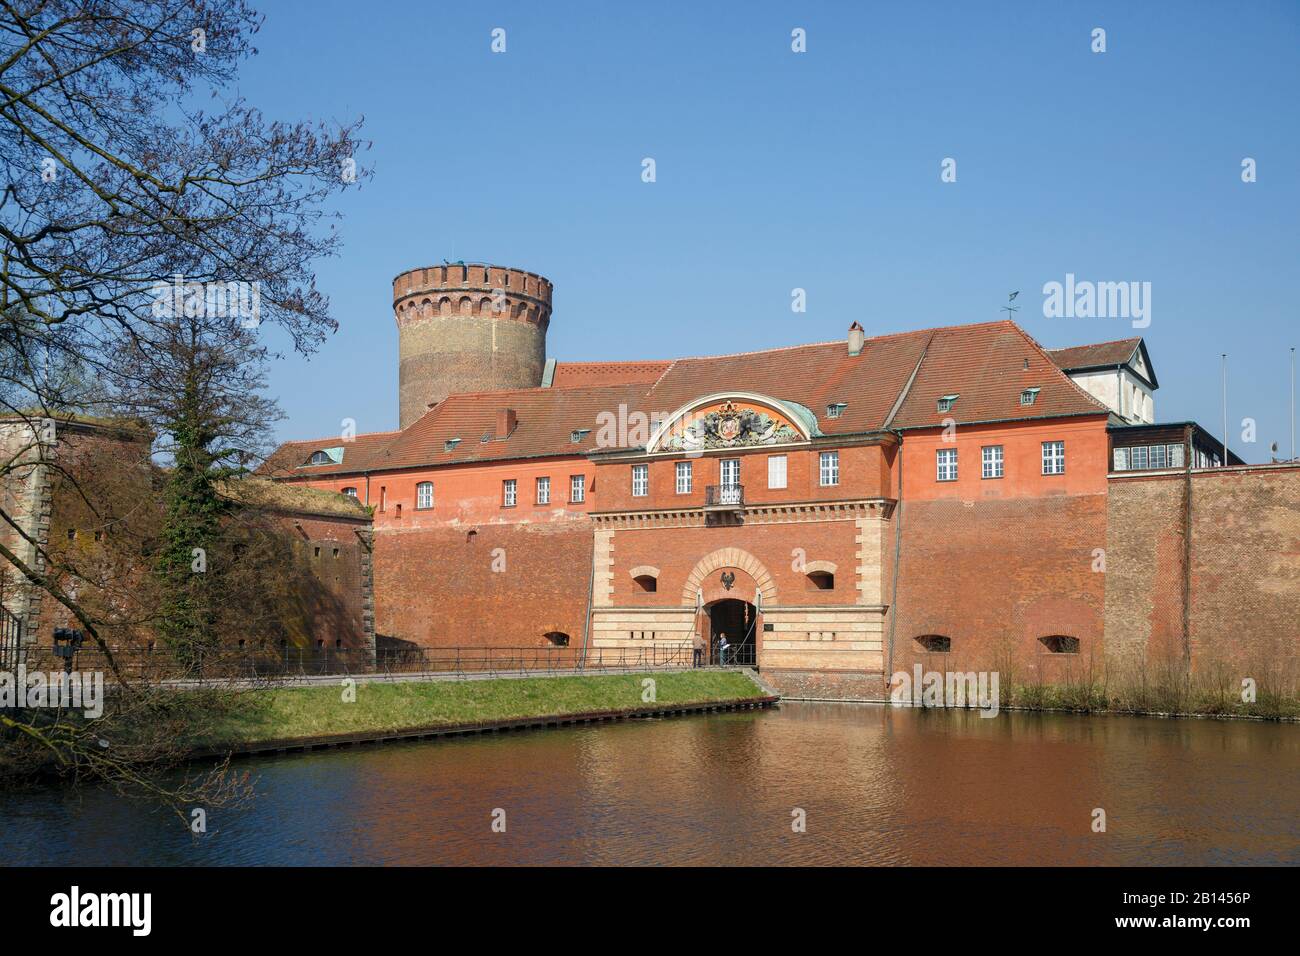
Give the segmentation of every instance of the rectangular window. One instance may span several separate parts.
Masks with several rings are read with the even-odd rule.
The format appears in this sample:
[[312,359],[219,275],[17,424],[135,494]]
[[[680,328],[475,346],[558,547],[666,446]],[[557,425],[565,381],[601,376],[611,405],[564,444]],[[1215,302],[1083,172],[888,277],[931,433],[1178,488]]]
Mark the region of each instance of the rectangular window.
[[1149,466],[1154,469],[1163,469],[1167,467],[1167,454],[1165,445],[1156,445],[1150,446],[1149,457]]
[[429,509],[433,507],[433,486],[432,482],[422,482],[417,485],[417,509]]
[[740,459],[724,459],[720,461],[720,482],[723,487],[737,487],[740,483]]
[[503,481],[503,507],[514,507],[516,504],[516,494],[517,488],[516,479],[508,479]]
[[955,481],[957,477],[957,449],[941,449],[936,452],[937,470],[937,481]]
[[1002,445],[982,446],[982,479],[995,479],[1004,477],[1004,450]]
[[1169,464],[1171,468],[1181,468],[1185,467],[1184,448],[1183,444],[1172,444],[1168,446]]
[[570,503],[581,503],[585,501],[585,475],[581,474],[571,475],[570,499]]
[[632,496],[637,497],[647,496],[648,492],[648,465],[644,464],[632,465]]
[[692,492],[693,483],[692,464],[689,462],[678,462],[676,465],[676,494],[688,494]]
[[1125,448],[1115,448],[1114,453],[1113,470],[1118,471],[1124,471],[1129,470],[1129,449]]
[[547,477],[540,477],[536,479],[536,503],[542,505],[550,503],[550,479],[548,475]]
[[787,489],[787,455],[774,455],[768,457],[768,489]]
[[834,486],[839,484],[839,451],[831,451],[820,453],[820,486]]
[[1065,462],[1064,441],[1050,441],[1042,443],[1042,474],[1047,475],[1063,474],[1065,470]]

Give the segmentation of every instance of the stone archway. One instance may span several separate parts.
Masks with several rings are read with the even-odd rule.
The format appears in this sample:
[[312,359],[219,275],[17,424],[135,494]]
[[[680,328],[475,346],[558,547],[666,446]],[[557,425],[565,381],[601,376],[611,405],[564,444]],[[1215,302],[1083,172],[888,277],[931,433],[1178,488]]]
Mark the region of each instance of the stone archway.
[[695,606],[698,594],[705,579],[715,571],[724,568],[734,568],[743,571],[752,577],[756,592],[761,592],[763,605],[768,606],[777,604],[777,590],[771,574],[761,562],[747,551],[737,548],[722,548],[704,556],[695,566],[686,579],[681,601],[682,606]]

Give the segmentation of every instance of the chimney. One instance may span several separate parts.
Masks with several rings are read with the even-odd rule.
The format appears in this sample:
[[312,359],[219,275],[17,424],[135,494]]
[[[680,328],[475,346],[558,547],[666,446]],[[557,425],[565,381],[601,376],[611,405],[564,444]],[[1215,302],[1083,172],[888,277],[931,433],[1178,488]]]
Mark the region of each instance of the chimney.
[[849,328],[847,338],[848,354],[851,356],[859,355],[863,347],[865,340],[865,332],[858,322],[854,321]]
[[516,411],[511,408],[502,408],[497,411],[496,420],[496,439],[501,440],[508,438],[511,433],[515,430],[517,423],[517,418]]

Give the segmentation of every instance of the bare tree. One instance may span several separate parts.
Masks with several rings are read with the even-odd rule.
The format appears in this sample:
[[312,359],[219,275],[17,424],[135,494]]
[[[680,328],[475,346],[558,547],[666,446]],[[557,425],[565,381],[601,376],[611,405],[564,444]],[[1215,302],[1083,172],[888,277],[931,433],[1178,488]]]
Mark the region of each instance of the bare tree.
[[[74,415],[130,413],[157,430],[178,481],[211,482],[246,466],[275,410],[257,395],[265,351],[258,329],[278,327],[301,352],[309,352],[337,327],[315,282],[314,263],[337,252],[339,239],[324,202],[369,175],[357,166],[359,123],[273,122],[229,90],[262,20],[243,0],[0,0],[0,414],[29,420],[33,442],[0,459],[0,480],[42,454],[42,422]],[[69,611],[115,668],[102,627],[122,624],[112,602],[97,607],[66,585],[89,575],[32,537],[8,508],[0,507],[0,529],[29,551],[0,541],[0,560]],[[69,763],[103,774],[123,773],[78,735],[52,733],[40,742]],[[185,634],[206,615],[203,598],[183,608]],[[240,404],[230,400],[245,385],[251,389]],[[68,470],[59,477],[75,485],[82,478]]]

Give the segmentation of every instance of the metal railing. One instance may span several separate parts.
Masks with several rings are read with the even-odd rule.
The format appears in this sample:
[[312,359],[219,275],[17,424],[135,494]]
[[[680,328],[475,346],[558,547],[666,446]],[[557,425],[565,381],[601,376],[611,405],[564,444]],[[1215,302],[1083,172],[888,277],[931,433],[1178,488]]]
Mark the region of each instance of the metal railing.
[[11,670],[16,669],[21,660],[22,640],[22,620],[6,608],[0,605],[0,670]]
[[[372,655],[367,649],[220,647],[191,651],[183,658],[165,648],[116,648],[111,651],[118,671],[127,681],[162,682],[166,681],[277,680],[319,676],[361,675],[397,678],[424,674],[460,677],[588,672],[623,673],[649,669],[693,667],[692,647],[686,645],[677,647],[611,648],[588,649],[584,659],[580,648],[543,646],[523,648],[512,647],[382,648]],[[72,665],[77,672],[102,671],[109,682],[115,680],[102,650],[87,644],[77,651]],[[65,662],[49,645],[27,647],[26,663],[29,670],[62,670]]]
[[742,643],[728,646],[724,652],[718,647],[714,647],[714,663],[724,666],[745,666],[752,667],[756,665],[756,646],[752,643]]
[[743,485],[736,484],[706,485],[705,507],[734,507],[738,508],[744,506],[744,492]]

